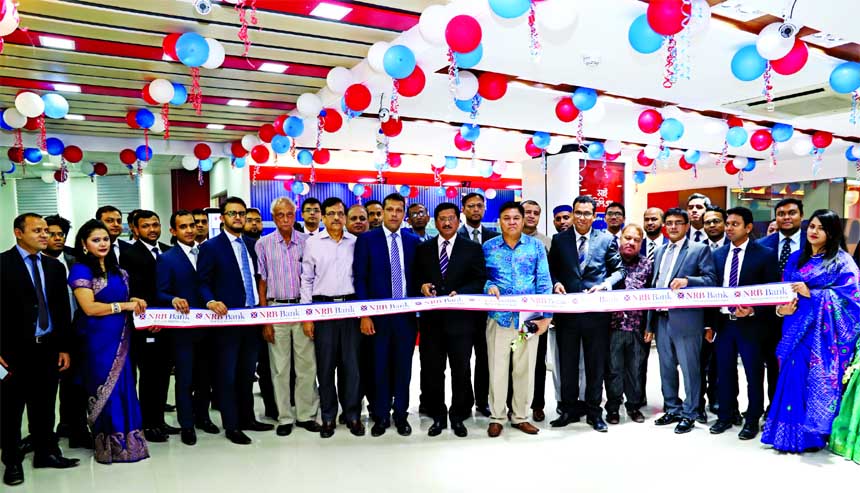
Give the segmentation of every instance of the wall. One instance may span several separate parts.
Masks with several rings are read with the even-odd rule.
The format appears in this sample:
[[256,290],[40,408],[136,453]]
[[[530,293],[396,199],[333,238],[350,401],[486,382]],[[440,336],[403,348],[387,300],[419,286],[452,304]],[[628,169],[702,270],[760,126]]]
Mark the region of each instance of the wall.
[[5,186],[0,187],[0,249],[5,251],[15,243],[15,239],[13,231],[13,223],[14,219],[17,215],[16,190],[16,184],[17,180],[7,179]]
[[168,244],[171,237],[169,230],[169,219],[173,211],[172,202],[171,174],[148,174],[144,173],[140,178],[140,205],[142,209],[152,210],[158,214],[162,225],[162,232],[160,240]]
[[[226,194],[226,196],[239,196],[249,204],[251,197],[251,180],[248,168],[234,168],[228,159],[222,159],[217,162],[210,173],[210,198],[216,197],[220,194]],[[217,205],[217,203],[210,203],[210,205]]]

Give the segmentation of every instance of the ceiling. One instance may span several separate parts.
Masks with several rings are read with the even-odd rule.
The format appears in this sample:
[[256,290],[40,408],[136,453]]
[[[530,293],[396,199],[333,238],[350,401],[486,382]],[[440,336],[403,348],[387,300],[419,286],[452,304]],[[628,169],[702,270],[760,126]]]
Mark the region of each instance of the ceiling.
[[[349,67],[374,90],[374,102],[391,91],[391,79],[371,73],[364,58],[373,42],[397,40],[413,49],[428,78],[426,89],[416,98],[400,98],[400,112],[406,123],[402,134],[391,140],[391,151],[424,155],[444,154],[470,157],[453,147],[453,135],[468,116],[453,107],[448,91],[447,62],[443,49],[423,41],[416,27],[421,10],[442,0],[375,0],[356,2],[325,0],[352,9],[340,22],[309,15],[321,0],[301,1],[256,0],[258,24],[249,28],[250,53],[244,58],[237,13],[229,2],[214,0],[211,14],[198,15],[189,0],[87,0],[24,0],[20,7],[22,29],[8,36],[0,61],[0,107],[11,106],[19,90],[52,91],[55,83],[78,85],[81,93],[65,92],[73,114],[84,115],[84,121],[48,120],[47,129],[84,148],[87,160],[107,162],[113,172],[125,172],[115,153],[134,142],[143,143],[142,131],[128,128],[124,116],[129,109],[145,106],[139,91],[151,79],[164,78],[190,86],[188,67],[162,59],[161,42],[167,33],[192,31],[221,41],[228,56],[221,69],[201,71],[203,113],[197,116],[190,104],[170,108],[171,141],[231,142],[292,110],[299,94],[317,91],[328,106],[339,105],[339,98],[326,89],[325,76],[333,66]],[[503,100],[483,103],[477,121],[483,128],[476,147],[478,158],[519,162],[527,158],[522,147],[533,131],[544,130],[567,143],[575,142],[576,124],[559,122],[554,115],[555,101],[576,86],[594,87],[601,95],[597,108],[584,113],[585,139],[614,139],[637,144],[656,143],[657,138],[637,130],[636,117],[646,105],[678,105],[687,132],[675,146],[719,153],[724,135],[710,120],[723,117],[733,103],[761,96],[762,81],[742,82],[732,77],[728,65],[738,47],[754,42],[757,31],[790,8],[793,0],[709,0],[714,13],[709,30],[690,46],[691,77],[666,90],[662,85],[663,54],[639,55],[626,42],[629,23],[644,12],[648,3],[634,0],[563,0],[579,13],[574,27],[563,34],[541,31],[543,50],[538,64],[530,59],[526,18],[504,21],[490,13],[486,0],[452,1],[451,11],[473,14],[482,24],[484,57],[475,70],[499,72],[514,80]],[[824,85],[838,58],[860,60],[860,31],[856,27],[860,4],[855,0],[796,0],[793,20],[804,27],[801,36],[821,31],[844,37],[844,44],[825,50],[812,49],[807,67],[791,77],[774,76],[775,96]],[[323,147],[373,151],[378,123],[373,105],[369,112],[345,125],[341,131],[323,136]],[[860,133],[845,113],[785,120],[800,129],[825,130],[847,139],[857,139]],[[168,154],[150,164],[153,172],[178,167],[189,145],[153,143],[156,154]],[[761,10],[760,14],[743,22],[715,15],[726,5],[736,10]],[[75,40],[75,51],[43,47],[41,35]],[[288,65],[284,74],[257,70],[265,61]],[[308,131],[296,142],[300,146],[315,146],[315,133]],[[747,145],[732,154],[765,158]],[[740,114],[751,118],[748,129],[775,119]],[[0,133],[0,146],[12,145],[11,133]],[[227,105],[230,99],[248,100],[247,108]],[[224,129],[206,129],[207,124],[225,125]],[[220,145],[214,155],[225,155]]]

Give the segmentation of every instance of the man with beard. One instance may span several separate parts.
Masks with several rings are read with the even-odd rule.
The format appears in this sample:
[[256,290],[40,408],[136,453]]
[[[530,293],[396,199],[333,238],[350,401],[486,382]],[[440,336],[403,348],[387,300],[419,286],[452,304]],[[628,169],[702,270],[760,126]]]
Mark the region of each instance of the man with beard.
[[571,206],[566,204],[557,206],[553,210],[553,224],[557,233],[564,231],[570,228],[572,219],[572,214],[573,210]]
[[[549,250],[551,242],[550,238],[538,231],[537,229],[539,225],[542,211],[540,204],[533,200],[527,200],[522,202],[525,212],[523,233],[538,239],[543,243],[547,250]],[[538,358],[540,361],[540,356]]]
[[640,253],[653,261],[655,249],[663,244],[668,240],[662,235],[663,225],[663,211],[657,207],[650,207],[644,212],[643,217],[645,236]]
[[715,250],[727,243],[725,229],[726,231],[726,213],[721,207],[711,205],[707,208],[704,214],[703,219],[704,229],[708,237],[708,244],[711,249]]
[[204,209],[194,209],[192,213],[195,223],[196,232],[195,241],[196,243],[201,244],[207,240],[209,236],[208,221],[208,215]]
[[383,216],[383,204],[377,200],[370,200],[365,203],[365,209],[366,207],[369,223],[369,229],[375,229],[382,226]]
[[244,228],[244,235],[256,241],[261,237],[263,229],[261,213],[257,208],[247,208],[246,220]]
[[[715,349],[713,344],[705,340],[702,345],[701,366],[702,390],[697,421],[703,424],[707,424],[706,403],[706,397],[709,404],[708,409],[714,413],[718,413],[719,405],[718,373]],[[727,241],[725,232],[726,228],[726,212],[718,206],[709,205],[703,215],[703,225],[707,238],[706,243],[713,252],[724,245]]]
[[347,210],[346,228],[348,232],[356,236],[367,231],[369,229],[368,216],[367,210],[360,204],[355,204]]

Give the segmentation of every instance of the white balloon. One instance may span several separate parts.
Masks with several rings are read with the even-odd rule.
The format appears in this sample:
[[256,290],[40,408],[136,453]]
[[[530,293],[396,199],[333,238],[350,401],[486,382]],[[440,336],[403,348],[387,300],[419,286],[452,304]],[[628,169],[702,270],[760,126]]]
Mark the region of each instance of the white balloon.
[[16,108],[7,108],[3,113],[3,119],[6,124],[14,129],[18,129],[24,127],[27,122],[27,117],[23,116]]
[[440,5],[431,5],[425,9],[420,16],[419,21],[419,31],[423,38],[428,42],[435,45],[443,45],[446,43],[445,36],[445,29],[450,20],[451,16],[446,6]]
[[710,6],[706,0],[692,0],[691,5],[691,17],[688,25],[689,37],[695,39],[704,34],[709,30],[711,18],[711,10]]
[[696,164],[697,166],[702,167],[709,164],[713,164],[715,161],[713,156],[711,153],[701,152],[699,161]]
[[297,98],[296,107],[300,115],[305,118],[316,118],[319,114],[323,107],[322,101],[318,95],[313,93],[304,93]]
[[384,66],[384,55],[391,45],[390,43],[384,41],[380,41],[375,43],[369,48],[367,57],[368,63],[374,72],[385,73]]
[[242,137],[241,142],[242,147],[246,150],[250,151],[257,145],[261,143],[261,141],[256,134],[247,134]]
[[496,198],[498,192],[494,189],[488,189],[484,191],[484,195],[486,199],[492,199]]
[[559,153],[562,149],[563,145],[560,138],[555,138],[550,140],[550,144],[545,151],[550,154],[555,154]]
[[479,85],[477,77],[472,72],[461,70],[459,73],[459,85],[456,86],[455,93],[458,100],[468,100],[473,98],[478,91]]
[[81,173],[85,175],[89,175],[93,173],[94,171],[94,167],[93,163],[87,162],[81,162],[79,166],[79,169]]
[[765,27],[759,34],[756,43],[756,48],[759,54],[764,58],[770,60],[776,60],[781,58],[788,54],[794,46],[795,36],[783,37],[780,31],[780,26],[784,23],[780,22],[774,22]]
[[54,175],[54,171],[45,171],[41,173],[40,177],[43,182],[47,184],[50,184],[55,183]]
[[504,161],[496,161],[492,166],[492,171],[500,175],[506,172],[508,167],[508,163]]
[[308,194],[310,191],[310,187],[307,182],[302,182],[302,190],[298,193],[303,196]]
[[682,121],[687,114],[677,106],[673,105],[671,106],[667,106],[659,109],[659,111],[662,116],[664,120],[668,118],[674,118]]
[[15,99],[15,107],[22,115],[29,118],[33,118],[37,117],[43,113],[45,108],[44,103],[40,96],[32,92],[26,91],[17,95]]
[[798,156],[807,156],[813,150],[814,146],[811,137],[802,133],[792,144],[792,151]]
[[223,45],[217,40],[210,38],[205,38],[209,48],[209,54],[206,61],[202,64],[203,68],[210,69],[215,69],[220,67],[223,63],[225,59],[225,51]]
[[20,21],[17,9],[13,0],[1,0],[5,5],[5,10],[6,12],[2,20],[0,20],[0,37],[9,35],[17,29]]
[[729,128],[727,122],[724,120],[720,120],[712,118],[709,118],[707,122],[704,125],[704,130],[706,134],[711,135],[725,135]]
[[616,140],[607,140],[604,144],[604,149],[607,154],[616,154],[621,152],[622,146],[620,142]]
[[167,104],[173,99],[175,90],[172,84],[167,79],[154,79],[149,86],[149,93],[153,100],[160,104]]
[[660,154],[660,150],[658,146],[654,145],[647,145],[644,149],[644,155],[650,159],[656,159],[659,154]]
[[349,69],[342,67],[334,67],[328,72],[326,79],[328,88],[334,93],[338,95],[342,95],[350,85],[354,84],[354,79],[352,74]]
[[856,144],[852,146],[852,150],[851,152],[852,156],[858,159],[860,159],[860,145]]
[[193,171],[198,169],[198,159],[194,156],[183,156],[181,163],[183,168],[189,171]]
[[552,31],[561,31],[572,27],[576,20],[578,15],[576,8],[576,3],[569,0],[548,0],[535,4],[535,16],[538,22],[546,29]]
[[153,125],[150,127],[149,131],[150,133],[159,134],[164,133],[166,128],[165,127],[164,120],[160,114],[156,114],[155,116]]

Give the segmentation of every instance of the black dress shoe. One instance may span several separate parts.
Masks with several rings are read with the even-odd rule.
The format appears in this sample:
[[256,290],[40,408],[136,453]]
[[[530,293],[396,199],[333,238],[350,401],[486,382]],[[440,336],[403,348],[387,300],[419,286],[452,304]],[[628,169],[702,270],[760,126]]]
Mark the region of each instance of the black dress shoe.
[[163,423],[160,427],[163,433],[167,434],[168,435],[176,435],[180,434],[181,430],[181,428],[174,427],[166,424],[167,423]]
[[187,429],[182,429],[180,433],[181,440],[185,445],[192,446],[196,445],[197,441],[197,437],[196,432],[192,427]]
[[230,440],[233,443],[239,445],[247,445],[252,443],[251,437],[249,437],[240,430],[226,430],[225,433],[226,438]]
[[293,428],[293,424],[284,424],[282,425],[278,425],[276,429],[276,432],[277,436],[281,436],[283,437],[287,436],[291,434]]
[[169,437],[166,433],[159,428],[149,428],[144,430],[145,439],[149,442],[160,443],[167,442]]
[[606,416],[606,422],[613,425],[621,423],[620,422],[620,414],[617,412],[608,412]]
[[406,419],[401,420],[395,420],[395,427],[399,435],[404,436],[410,436],[412,432],[412,428]]
[[743,424],[744,423],[744,419],[740,412],[736,411],[733,417],[733,424],[739,426]]
[[254,420],[248,423],[247,423],[240,428],[244,431],[254,431],[259,432],[266,431],[270,431],[274,429],[274,425],[264,423]]
[[211,420],[206,420],[204,421],[200,421],[195,424],[196,428],[201,430],[209,434],[219,434],[220,430],[218,426],[214,424]]
[[671,424],[680,422],[682,420],[681,416],[669,413],[667,413],[655,420],[655,425],[659,426],[663,426]]
[[433,424],[429,427],[428,432],[428,436],[432,437],[440,435],[445,428],[447,428],[447,424],[446,421],[440,420],[434,420]]
[[58,453],[54,454],[41,456],[37,455],[34,459],[33,464],[33,468],[44,468],[65,469],[75,467],[79,465],[79,459],[75,458],[66,458]]
[[476,405],[476,410],[477,412],[485,417],[489,417],[491,416],[491,412],[489,407],[490,406],[486,404],[484,405]]
[[3,477],[3,481],[6,485],[13,486],[21,484],[24,482],[24,477],[23,468],[21,464],[15,464],[11,465],[7,465],[5,469]]
[[467,429],[463,423],[458,421],[451,421],[451,427],[453,431],[456,436],[461,438],[466,437],[468,433]]
[[19,452],[22,457],[25,455],[33,452],[33,445],[32,438],[29,434],[20,441],[18,446]]
[[310,420],[308,421],[298,421],[295,423],[296,427],[305,429],[307,431],[311,432],[316,433],[320,431],[320,425],[316,421]]
[[759,429],[758,420],[747,420],[742,429],[738,434],[738,438],[745,441],[754,439],[759,433]]
[[365,428],[361,420],[358,419],[347,423],[347,426],[352,434],[355,436],[365,436]]
[[376,437],[382,436],[390,425],[377,422],[372,426],[371,431],[371,436]]
[[733,426],[733,422],[726,420],[718,419],[714,425],[709,428],[709,432],[716,435],[718,434],[722,434]]
[[546,419],[545,413],[543,409],[533,409],[532,413],[532,417],[535,422],[542,422]]
[[695,426],[695,420],[688,418],[682,418],[675,428],[674,431],[675,434],[684,434],[690,432]]
[[572,423],[576,423],[580,421],[580,417],[570,413],[562,412],[557,419],[550,422],[550,426],[558,428],[559,427],[564,427]]
[[329,438],[333,436],[335,431],[335,422],[326,422],[324,421],[320,429],[320,438]]
[[604,432],[604,433],[608,431],[608,426],[606,422],[601,417],[597,417],[593,419],[591,418],[587,418],[587,423],[596,431],[600,432]]
[[637,423],[643,423],[646,419],[639,409],[634,409],[636,410],[628,411],[628,415],[631,419],[633,421]]
[[84,434],[75,434],[69,438],[69,448],[76,448],[93,449],[94,447],[93,437],[87,432]]
[[707,412],[703,411],[699,411],[696,416],[695,421],[696,421],[702,424],[707,424],[708,420]]

